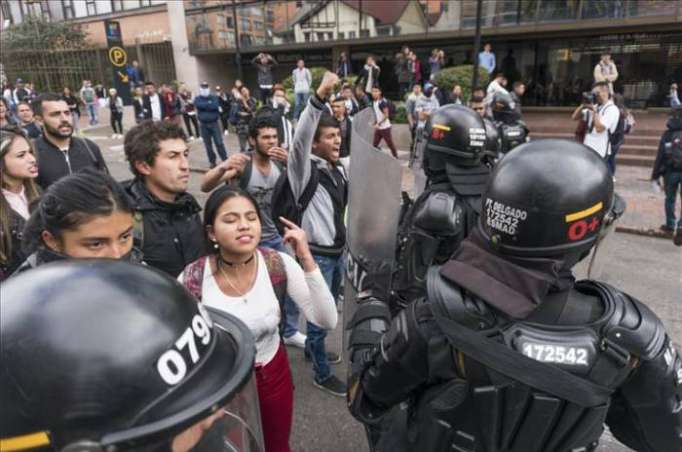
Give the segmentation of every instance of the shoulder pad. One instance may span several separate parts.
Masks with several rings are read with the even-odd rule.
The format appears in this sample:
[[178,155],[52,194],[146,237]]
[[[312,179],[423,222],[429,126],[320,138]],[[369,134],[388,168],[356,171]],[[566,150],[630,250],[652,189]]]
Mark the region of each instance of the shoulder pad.
[[467,327],[474,330],[480,330],[492,328],[496,323],[495,316],[485,303],[467,294],[459,287],[443,278],[440,274],[440,266],[431,266],[427,273],[426,280],[428,302],[440,305],[450,318]]
[[606,339],[610,342],[615,344],[645,360],[652,359],[658,355],[665,345],[666,333],[661,321],[647,306],[629,295],[605,283],[589,281],[588,283],[600,292],[607,304],[610,317],[606,322],[603,332]]
[[457,233],[462,229],[463,217],[464,213],[455,193],[448,191],[433,191],[426,197],[422,201],[419,205],[415,205],[414,221],[413,222],[414,226],[424,230],[437,233],[439,235],[453,235]]

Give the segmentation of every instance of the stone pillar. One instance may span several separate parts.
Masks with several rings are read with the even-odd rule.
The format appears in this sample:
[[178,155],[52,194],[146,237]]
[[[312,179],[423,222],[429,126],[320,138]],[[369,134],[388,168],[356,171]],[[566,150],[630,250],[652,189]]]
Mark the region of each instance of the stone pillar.
[[199,74],[199,60],[190,54],[185,15],[184,2],[178,1],[169,1],[167,5],[170,35],[172,36],[172,46],[177,80],[185,83],[192,92],[196,92],[200,83]]

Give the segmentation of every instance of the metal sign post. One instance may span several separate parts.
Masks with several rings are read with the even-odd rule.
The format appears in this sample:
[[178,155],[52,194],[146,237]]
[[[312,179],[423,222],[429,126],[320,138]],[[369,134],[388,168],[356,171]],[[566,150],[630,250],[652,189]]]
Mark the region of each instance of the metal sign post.
[[124,105],[132,105],[130,82],[127,69],[129,63],[127,53],[123,47],[120,22],[108,20],[104,22],[107,41],[108,55],[108,60],[112,68],[113,76],[113,86],[123,101]]

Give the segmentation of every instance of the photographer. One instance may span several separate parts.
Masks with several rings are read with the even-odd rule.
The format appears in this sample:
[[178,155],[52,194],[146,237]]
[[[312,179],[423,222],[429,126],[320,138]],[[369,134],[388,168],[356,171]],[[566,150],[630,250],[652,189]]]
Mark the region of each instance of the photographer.
[[610,98],[608,82],[597,82],[590,93],[583,93],[582,104],[576,108],[572,115],[573,120],[583,120],[586,124],[586,131],[583,142],[587,146],[595,150],[602,158],[606,159],[611,152],[610,137],[615,131],[619,120],[620,114],[619,110]]

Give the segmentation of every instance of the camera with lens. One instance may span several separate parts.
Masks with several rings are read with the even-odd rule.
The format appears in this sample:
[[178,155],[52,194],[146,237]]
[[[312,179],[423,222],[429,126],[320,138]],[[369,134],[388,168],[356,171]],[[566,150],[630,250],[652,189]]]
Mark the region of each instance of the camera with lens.
[[582,103],[587,105],[591,105],[596,103],[596,94],[590,91],[588,92],[583,92],[582,95]]

